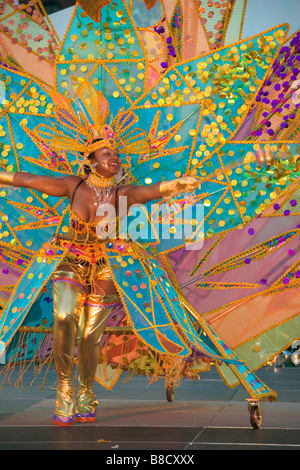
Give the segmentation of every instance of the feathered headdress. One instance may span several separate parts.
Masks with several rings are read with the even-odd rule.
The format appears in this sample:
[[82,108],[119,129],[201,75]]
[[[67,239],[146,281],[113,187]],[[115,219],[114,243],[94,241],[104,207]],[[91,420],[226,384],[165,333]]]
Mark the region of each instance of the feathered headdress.
[[35,143],[39,146],[43,145],[57,153],[72,153],[76,155],[78,163],[82,165],[87,157],[93,152],[100,148],[119,148],[121,154],[127,154],[145,155],[151,151],[149,139],[144,130],[134,127],[139,118],[130,110],[121,109],[109,125],[108,120],[110,114],[109,103],[101,91],[97,91],[90,83],[86,82],[76,97],[71,100],[55,91],[51,92],[54,106],[51,118],[52,125],[41,124],[32,130],[24,127],[24,129]]

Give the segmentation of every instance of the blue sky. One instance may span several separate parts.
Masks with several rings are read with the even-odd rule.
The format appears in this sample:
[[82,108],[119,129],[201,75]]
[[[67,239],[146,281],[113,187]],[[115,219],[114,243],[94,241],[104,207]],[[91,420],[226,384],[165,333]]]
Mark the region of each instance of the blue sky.
[[286,22],[290,24],[290,28],[289,35],[300,29],[300,0],[248,0],[246,13],[243,32],[243,39],[259,33],[265,30]]

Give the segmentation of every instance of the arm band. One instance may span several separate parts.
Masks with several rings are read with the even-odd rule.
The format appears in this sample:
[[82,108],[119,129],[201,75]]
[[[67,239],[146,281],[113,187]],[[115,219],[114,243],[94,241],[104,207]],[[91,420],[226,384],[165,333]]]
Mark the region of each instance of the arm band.
[[0,185],[13,185],[14,178],[15,174],[15,172],[12,172],[0,171]]

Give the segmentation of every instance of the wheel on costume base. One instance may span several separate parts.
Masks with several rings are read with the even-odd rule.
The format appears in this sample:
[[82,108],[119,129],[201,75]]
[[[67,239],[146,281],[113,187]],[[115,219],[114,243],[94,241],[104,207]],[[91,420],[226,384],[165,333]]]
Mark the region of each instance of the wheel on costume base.
[[248,407],[250,415],[250,422],[253,429],[260,429],[260,428],[262,424],[262,414],[261,405],[257,401],[253,401],[248,403]]
[[168,385],[166,388],[166,397],[168,402],[173,402],[174,398],[174,394],[175,394],[173,385]]

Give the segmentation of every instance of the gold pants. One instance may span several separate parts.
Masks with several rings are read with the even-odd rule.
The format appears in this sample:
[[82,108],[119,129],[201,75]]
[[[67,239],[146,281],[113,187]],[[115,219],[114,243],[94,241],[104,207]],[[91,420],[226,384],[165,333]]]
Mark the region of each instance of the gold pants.
[[58,417],[68,418],[73,416],[74,410],[75,389],[73,376],[74,372],[74,349],[77,341],[77,352],[79,368],[79,388],[77,398],[77,405],[75,413],[93,413],[98,403],[93,392],[94,377],[99,360],[99,344],[109,316],[119,298],[117,294],[106,295],[104,290],[99,296],[99,289],[93,294],[95,284],[101,285],[101,281],[111,281],[111,275],[105,263],[100,263],[91,270],[89,263],[85,262],[76,266],[64,262],[54,273],[52,279],[54,315],[53,347],[55,367],[58,375],[58,383],[55,413]]

